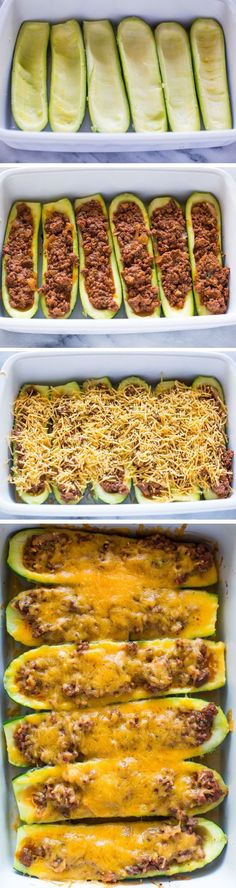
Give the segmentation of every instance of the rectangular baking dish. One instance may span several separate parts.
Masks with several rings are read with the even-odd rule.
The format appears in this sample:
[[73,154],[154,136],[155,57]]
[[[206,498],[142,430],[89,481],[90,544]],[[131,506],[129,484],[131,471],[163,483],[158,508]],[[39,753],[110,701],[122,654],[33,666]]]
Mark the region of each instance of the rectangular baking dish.
[[229,498],[195,502],[138,504],[130,499],[117,506],[95,503],[89,494],[77,505],[59,505],[49,499],[47,503],[40,505],[29,505],[16,501],[14,487],[8,483],[10,456],[8,445],[9,435],[12,428],[12,406],[20,388],[25,383],[44,383],[59,384],[74,380],[82,381],[88,378],[108,376],[114,383],[130,375],[138,375],[153,383],[161,378],[167,379],[176,378],[190,383],[197,375],[207,375],[216,377],[222,385],[229,414],[228,428],[229,436],[229,446],[236,452],[236,416],[235,411],[236,365],[232,359],[223,353],[210,353],[206,350],[113,349],[32,349],[16,353],[5,362],[0,371],[0,474],[1,478],[0,497],[0,510],[12,516],[28,516],[44,518],[77,516],[85,518],[110,517],[140,519],[145,516],[160,517],[174,515],[189,515],[194,511],[200,518],[207,511],[215,512],[221,509],[227,513],[236,508],[236,489]]
[[[158,7],[155,0],[118,0],[115,5],[106,0],[80,0],[79,4],[74,0],[46,0],[10,0],[4,0],[0,13],[0,50],[2,79],[0,95],[0,139],[10,146],[21,149],[76,152],[91,151],[97,152],[159,150],[182,148],[199,149],[231,143],[236,137],[236,58],[235,54],[236,32],[236,9],[234,0],[207,0],[179,0],[177,7],[175,0],[159,0]],[[168,132],[164,133],[134,133],[131,128],[127,133],[117,134],[92,133],[87,113],[80,132],[67,134],[50,132],[48,128],[40,133],[30,133],[22,132],[16,128],[10,111],[10,74],[13,51],[17,34],[23,20],[44,20],[52,22],[73,18],[81,20],[89,19],[109,18],[115,26],[124,17],[130,15],[140,16],[153,25],[165,20],[177,20],[188,27],[194,18],[205,16],[216,18],[223,26],[226,41],[228,69],[234,126],[231,130],[190,132],[185,134]]]
[[[220,567],[219,599],[220,603],[219,610],[217,637],[227,642],[227,686],[214,694],[203,694],[204,698],[215,701],[227,712],[234,707],[236,688],[235,634],[234,630],[236,618],[235,580],[236,576],[236,524],[228,522],[223,524],[198,522],[189,524],[186,530],[186,538],[191,539],[207,539],[217,544]],[[209,812],[206,817],[217,822],[224,829],[228,836],[228,845],[219,859],[199,875],[188,876],[188,884],[193,883],[195,888],[221,888],[223,883],[229,888],[233,888],[236,863],[235,826],[236,782],[235,766],[236,746],[235,732],[226,738],[223,745],[210,756],[203,757],[205,763],[221,772],[230,790],[228,798],[219,808]],[[4,741],[0,753],[1,783],[2,802],[0,810],[0,818],[2,845],[1,858],[1,874],[4,886],[8,888],[17,888],[26,884],[24,877],[13,871],[12,865],[15,843],[16,809],[10,788],[11,777],[18,772],[7,764]],[[1,675],[7,663],[18,652],[6,637],[4,616],[2,608],[8,598],[9,573],[6,567],[6,560],[9,536],[29,525],[24,522],[16,523],[0,523],[1,624]],[[27,888],[49,888],[62,883],[37,880],[27,877]],[[85,525],[88,530],[117,531],[116,521],[111,521],[105,525],[99,524]],[[7,696],[2,695],[2,719],[8,718],[12,711],[12,706]],[[170,888],[179,888],[182,880],[180,876],[169,880],[161,877],[161,883]],[[135,535],[139,529],[137,524],[126,522],[125,529],[118,528],[119,532]],[[141,532],[147,534],[157,529],[150,522],[141,527]],[[177,524],[163,522],[163,530],[177,531]],[[142,879],[141,884],[145,888],[154,883],[159,888],[160,881]],[[88,883],[78,881],[69,884],[78,888],[87,888]],[[137,888],[141,882],[129,881],[127,885]],[[90,882],[91,888],[101,888],[101,883]],[[116,883],[122,886],[127,883]],[[187,876],[183,877],[183,885]]]
[[109,165],[104,164],[50,165],[18,165],[0,173],[0,252],[3,243],[8,214],[13,203],[17,200],[38,200],[42,203],[65,196],[72,199],[98,192],[103,194],[108,203],[117,193],[129,191],[139,194],[147,204],[154,196],[169,194],[176,196],[183,203],[192,191],[211,191],[218,198],[222,212],[223,247],[226,264],[230,266],[230,298],[228,312],[224,315],[208,315],[177,319],[161,317],[149,318],[127,318],[123,306],[115,318],[94,320],[83,316],[79,297],[71,318],[65,319],[46,319],[40,310],[35,318],[9,318],[5,313],[2,302],[0,308],[0,329],[16,332],[52,334],[104,334],[157,333],[180,330],[199,330],[220,326],[225,327],[236,323],[236,258],[235,247],[236,183],[231,173],[215,166],[186,164],[160,165],[155,164]]

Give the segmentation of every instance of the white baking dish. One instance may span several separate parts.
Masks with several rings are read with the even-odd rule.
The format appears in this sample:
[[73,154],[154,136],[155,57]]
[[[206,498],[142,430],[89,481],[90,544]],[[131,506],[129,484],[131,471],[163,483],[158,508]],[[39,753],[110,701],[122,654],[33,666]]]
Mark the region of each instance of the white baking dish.
[[[236,138],[236,58],[235,52],[236,34],[236,9],[234,0],[208,0],[207,5],[205,0],[179,0],[177,7],[175,0],[159,0],[158,7],[154,0],[119,0],[114,4],[107,0],[67,0],[33,0],[5,0],[0,11],[0,47],[1,69],[0,114],[0,139],[10,146],[23,149],[54,151],[127,151],[158,150],[182,148],[194,148],[198,150],[205,147],[228,144]],[[17,129],[12,118],[10,108],[10,75],[12,58],[15,42],[20,25],[25,20],[49,20],[53,22],[72,18],[83,19],[109,18],[116,25],[120,19],[129,15],[140,16],[153,25],[166,20],[178,20],[188,27],[194,18],[205,16],[216,18],[223,26],[226,41],[228,69],[234,125],[234,129],[219,131],[202,131],[190,133],[136,133],[131,130],[127,133],[119,134],[92,133],[87,113],[81,129],[78,133],[63,134],[50,132],[48,128],[40,133],[26,133]]]
[[18,352],[7,360],[0,371],[0,414],[1,418],[0,435],[0,510],[12,516],[57,517],[99,517],[140,518],[144,516],[188,515],[194,511],[196,515],[204,517],[206,511],[216,512],[220,509],[229,512],[236,508],[236,489],[229,498],[194,502],[139,504],[128,499],[125,503],[115,506],[96,503],[89,494],[77,505],[59,505],[49,499],[47,503],[40,505],[29,505],[16,501],[14,488],[8,481],[10,458],[8,447],[8,441],[12,426],[12,406],[21,386],[25,383],[63,383],[73,380],[82,381],[87,378],[108,376],[112,381],[116,382],[130,375],[138,375],[153,383],[163,378],[169,379],[173,378],[185,380],[190,383],[196,375],[208,375],[216,377],[222,383],[229,414],[229,446],[236,452],[236,416],[235,411],[236,365],[232,359],[223,353],[210,353],[206,350],[108,349],[31,349],[24,352]]
[[79,296],[71,319],[46,319],[40,310],[35,318],[10,318],[5,314],[2,301],[0,311],[0,329],[17,332],[62,334],[119,334],[161,332],[181,330],[198,330],[220,326],[228,326],[236,323],[236,262],[235,239],[236,201],[236,182],[230,173],[214,166],[185,164],[167,165],[146,164],[122,165],[89,164],[71,165],[46,165],[17,166],[3,172],[0,176],[0,252],[2,247],[8,214],[13,202],[20,199],[47,201],[64,196],[73,198],[98,192],[103,194],[108,203],[117,193],[128,191],[137,193],[148,203],[153,196],[171,194],[183,202],[192,191],[211,191],[218,198],[222,212],[223,247],[225,255],[225,261],[230,267],[230,297],[228,313],[224,315],[208,315],[177,319],[161,317],[149,318],[127,318],[123,306],[115,318],[94,320],[83,317],[81,304]]
[[[235,585],[236,575],[236,524],[227,522],[222,525],[212,521],[211,525],[204,523],[191,523],[187,529],[187,539],[208,539],[219,545],[220,576],[219,593],[219,612],[217,637],[227,642],[227,686],[216,693],[203,696],[221,705],[226,713],[230,709],[234,710],[236,689],[235,631],[236,613]],[[204,762],[220,771],[230,789],[229,797],[219,808],[209,812],[206,817],[217,822],[224,829],[228,836],[228,845],[219,859],[204,871],[188,877],[188,883],[193,882],[195,888],[222,888],[222,884],[229,888],[233,888],[236,863],[235,824],[236,784],[235,757],[236,753],[236,737],[234,732],[215,753],[204,758]],[[2,761],[0,757],[2,803],[0,809],[0,824],[2,841],[1,862],[1,874],[4,888],[18,888],[27,884],[27,888],[46,888],[55,885],[59,887],[59,883],[45,881],[28,878],[26,883],[24,877],[13,871],[12,866],[15,844],[16,810],[10,787],[11,776],[16,775],[16,770],[8,766],[6,760],[5,747],[3,742]],[[0,523],[1,604],[8,600],[8,592],[9,574],[6,568],[6,559],[9,536],[30,524],[20,523],[8,523]],[[6,640],[3,610],[2,615],[2,660],[1,673],[11,658],[17,654],[14,646]],[[2,696],[3,719],[12,716],[12,707],[8,698]],[[182,880],[179,875],[177,879],[160,879],[168,888],[179,888]],[[132,524],[128,527],[126,522],[125,533],[136,533],[139,526]],[[141,884],[145,888],[151,884],[160,885],[159,881],[142,879]],[[156,528],[149,523],[142,527],[142,532],[149,533]],[[69,884],[78,888],[86,888],[88,883],[78,881]],[[106,524],[106,529],[113,531],[117,529],[114,521]],[[176,531],[178,524],[168,524],[165,529]],[[101,883],[90,882],[91,888],[101,888]],[[104,525],[92,525],[94,530],[104,530]],[[137,888],[140,883],[129,881],[128,885]],[[122,886],[127,883],[118,883]]]

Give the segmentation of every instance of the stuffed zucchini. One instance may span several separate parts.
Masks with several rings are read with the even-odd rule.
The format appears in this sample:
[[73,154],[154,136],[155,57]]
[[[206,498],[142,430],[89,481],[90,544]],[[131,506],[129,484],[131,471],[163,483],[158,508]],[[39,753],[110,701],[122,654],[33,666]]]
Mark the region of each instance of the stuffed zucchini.
[[17,201],[11,208],[8,218],[3,247],[2,270],[2,297],[4,308],[10,317],[33,317],[38,309],[39,296],[38,289],[38,236],[41,213],[40,203],[24,201]]
[[[225,498],[229,496],[232,490],[232,484],[233,474],[232,463],[234,454],[233,451],[227,448],[227,437],[225,434],[225,447],[220,450],[219,457],[221,465],[220,477],[218,483],[212,487],[210,481],[210,444],[209,447],[209,471],[205,473],[205,477],[202,480],[202,492],[205,499]],[[225,404],[224,392],[218,380],[212,377],[198,376],[193,383],[193,388],[202,391],[204,398],[213,398],[216,403],[216,410]],[[223,412],[222,422],[225,427],[226,424],[226,417]]]
[[51,438],[52,468],[52,473],[53,483],[52,487],[55,498],[61,505],[79,503],[84,494],[86,486],[81,478],[81,471],[76,457],[75,436],[80,433],[79,428],[79,424],[81,396],[81,390],[79,386],[76,382],[71,382],[61,386],[51,387],[50,392],[50,396],[52,404],[52,409],[53,429]]
[[86,102],[86,64],[84,47],[81,29],[79,24],[75,19],[52,25],[50,35],[52,64],[51,71],[49,112],[49,120],[51,128],[54,132],[77,132],[80,128],[85,114]]
[[72,644],[53,646],[46,645],[27,651],[11,662],[5,673],[4,685],[9,696],[17,702],[38,710],[48,708],[70,711],[80,706],[102,705],[113,702],[122,702],[154,696],[181,694],[193,691],[212,690],[225,684],[224,644],[201,639],[189,640],[183,638],[175,640],[168,639],[146,642],[115,642],[107,641],[91,644],[84,642],[78,645]]
[[184,212],[179,202],[171,197],[157,197],[149,204],[149,214],[154,250],[162,309],[165,316],[175,318],[179,316],[188,317],[194,315],[194,304],[192,288],[191,268],[187,244],[187,236]]
[[190,30],[190,37],[196,85],[200,107],[204,124],[206,130],[223,130],[232,128],[232,119],[226,65],[224,33],[222,27],[216,20],[204,17],[196,19],[193,23]]
[[[117,504],[123,502],[129,494],[131,485],[131,480],[124,464],[122,464],[119,449],[120,441],[122,433],[122,418],[120,422],[119,410],[116,417],[118,426],[114,435],[113,422],[114,415],[113,410],[114,398],[116,394],[114,387],[108,378],[103,378],[91,379],[84,383],[83,387],[84,391],[89,393],[92,397],[88,402],[88,411],[98,419],[99,415],[100,447],[106,451],[106,462],[101,477],[101,469],[99,465],[96,465],[96,471],[97,475],[96,479],[92,478],[92,492],[95,500],[99,500],[109,504]],[[105,435],[102,430],[103,426],[104,416],[106,421]],[[118,441],[118,459],[116,447]],[[108,413],[111,406],[111,414]]]
[[150,233],[148,215],[143,203],[136,195],[125,193],[114,198],[110,206],[109,215],[118,267],[121,274],[125,309],[128,317],[160,316],[160,303],[152,243]]
[[120,308],[122,300],[122,288],[115,258],[106,205],[101,195],[97,194],[88,197],[79,198],[75,202],[75,213],[78,232],[79,250],[79,292],[84,314],[94,319],[112,318]]
[[209,193],[196,192],[189,197],[186,204],[186,219],[190,260],[191,264],[194,294],[197,311],[199,315],[214,314],[222,314],[227,311],[229,298],[229,267],[223,267],[222,256],[221,212],[219,204],[215,197]]
[[167,130],[167,119],[163,92],[154,36],[150,26],[142,20],[133,16],[125,19],[118,24],[117,39],[121,60],[131,111],[135,132],[163,132]]
[[11,107],[14,120],[17,126],[23,131],[40,131],[44,129],[48,121],[47,84],[47,52],[49,37],[49,23],[41,21],[25,21],[20,27],[15,46],[12,66],[11,89]]
[[156,44],[164,90],[167,114],[171,131],[188,132],[200,130],[200,118],[193,74],[190,45],[187,32],[183,26],[175,22],[162,22],[155,30]]
[[114,133],[126,132],[129,126],[130,120],[129,108],[122,77],[118,51],[112,25],[108,20],[84,21],[84,36],[86,53],[88,88],[88,103],[92,129],[99,132]]
[[130,822],[77,825],[69,824],[23,826],[18,829],[14,866],[19,872],[45,879],[60,881],[77,880],[97,880],[103,882],[137,878],[150,876],[155,877],[193,871],[209,864],[220,855],[228,839],[218,825],[203,818],[192,819],[180,822],[173,820],[159,822],[155,820]]
[[45,317],[59,318],[64,319],[70,316],[76,303],[78,287],[78,246],[74,213],[72,205],[69,199],[65,198],[48,204],[44,204],[42,210],[43,240],[43,252],[42,285],[40,289],[42,309]]
[[49,429],[50,415],[49,388],[43,385],[25,384],[21,389],[14,405],[14,422],[11,440],[13,457],[11,479],[15,486],[16,491],[22,501],[28,504],[42,504],[48,498],[51,488],[50,459],[50,442]]

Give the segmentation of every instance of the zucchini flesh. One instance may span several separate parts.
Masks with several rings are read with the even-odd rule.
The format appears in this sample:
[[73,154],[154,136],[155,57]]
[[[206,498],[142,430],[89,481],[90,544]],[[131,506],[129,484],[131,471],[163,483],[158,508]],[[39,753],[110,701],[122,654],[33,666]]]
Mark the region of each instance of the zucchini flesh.
[[[148,215],[143,203],[137,196],[130,193],[123,193],[114,198],[110,205],[109,216],[117,262],[122,282],[125,309],[128,317],[160,316],[160,303],[158,292],[157,279],[151,238],[150,233]],[[127,256],[127,248],[129,248],[129,252]]]
[[222,710],[214,704],[195,698],[175,698],[169,697],[156,700],[138,701],[117,706],[88,710],[85,715],[83,710],[73,710],[69,713],[56,711],[32,714],[5,722],[4,727],[9,762],[17,767],[63,764],[87,759],[126,755],[128,748],[132,755],[145,755],[148,746],[149,755],[175,754],[175,761],[210,753],[223,741],[229,730],[228,721]]
[[[49,453],[48,418],[46,408],[49,396],[49,390],[48,386],[32,384],[26,384],[21,389],[17,400],[20,406],[19,418],[15,417],[12,436],[13,452],[13,462],[12,479],[14,482],[17,493],[22,501],[28,504],[43,504],[47,499],[51,489],[50,476]],[[40,434],[40,441],[38,435],[39,428],[36,419],[35,433],[33,437],[35,446],[32,454],[32,447],[27,448],[28,428],[32,431],[32,419],[29,412],[28,417],[26,413],[26,425],[23,420],[24,414],[21,403],[21,395],[23,398],[26,391],[29,407],[31,398],[40,396],[44,399],[39,412]],[[18,461],[22,462],[23,457],[27,472],[32,478],[29,489],[26,491],[22,485],[21,477],[18,478]],[[39,472],[40,460],[43,453],[43,458],[41,464],[41,475]],[[42,415],[42,411],[45,406],[46,421]],[[46,479],[45,476],[45,466],[47,466]],[[47,453],[47,459],[46,461],[45,450]],[[27,393],[30,391],[30,399]]]
[[200,127],[200,119],[193,73],[189,37],[183,26],[175,22],[163,22],[155,30],[155,35],[165,97],[167,114],[170,128],[173,131],[185,132],[198,131]]
[[75,132],[79,130],[85,114],[86,100],[86,66],[84,46],[81,29],[79,23],[73,19],[59,24],[52,25],[50,34],[52,62],[50,90],[49,117],[51,129],[56,132]]
[[70,317],[76,302],[78,287],[78,245],[74,213],[72,205],[69,199],[65,198],[48,204],[44,204],[42,210],[43,240],[43,256],[41,298],[41,304],[44,316],[64,319]]
[[[38,309],[39,296],[37,283],[38,273],[38,236],[41,213],[41,208],[40,203],[24,201],[16,201],[11,208],[8,218],[4,241],[2,264],[2,298],[5,309],[10,317],[33,317]],[[12,261],[13,263],[13,274],[18,277],[22,275],[22,271],[26,289],[26,307],[18,308],[12,304],[11,286],[8,280],[8,275],[11,275],[11,271]],[[29,223],[32,224],[32,236],[30,241],[26,233],[25,248],[21,264],[19,253],[17,249],[17,243],[19,227],[21,228],[23,238]],[[22,288],[24,292],[24,284],[19,282],[17,289],[21,288],[19,306],[22,300]],[[27,278],[25,274],[25,259],[31,260],[31,265],[28,264]],[[13,257],[8,253],[10,248]]]
[[[188,317],[194,315],[194,305],[191,276],[191,269],[186,241],[187,236],[182,208],[178,201],[170,197],[157,197],[149,204],[149,216],[151,225],[160,296],[163,312],[166,317],[175,317],[179,316]],[[163,234],[158,231],[158,215],[163,211],[163,221],[169,223],[165,233],[163,246]],[[178,241],[174,235],[178,224]],[[189,275],[189,287],[185,282]],[[167,292],[165,285],[167,280],[168,286]],[[166,267],[163,272],[163,261]],[[171,292],[171,300],[169,296],[169,288]],[[175,276],[179,270],[179,276]],[[168,264],[171,269],[168,271]],[[170,274],[171,270],[175,273]],[[157,219],[155,223],[156,213]]]
[[[222,237],[221,214],[219,203],[212,194],[205,192],[196,192],[189,197],[186,204],[186,217],[189,251],[192,273],[194,296],[198,315],[218,314],[226,313],[228,305],[228,283],[229,269],[222,268]],[[197,219],[196,237],[195,237],[194,214],[197,207],[201,210],[201,206],[207,218],[202,220],[199,240],[199,220]],[[211,225],[212,213],[215,226],[215,236],[210,226]]]
[[232,117],[227,76],[224,34],[221,25],[212,18],[198,18],[193,23],[190,30],[190,37],[195,77],[196,87],[204,125],[206,130],[223,130],[232,128]]
[[129,17],[120,22],[117,31],[117,39],[121,60],[135,132],[163,132],[167,130],[167,119],[159,66],[153,33],[149,25],[141,19],[134,17]]
[[[161,825],[155,820],[120,823],[110,823],[87,825],[45,825],[23,826],[18,829],[14,866],[19,872],[45,879],[54,879],[66,882],[70,879],[107,881],[112,876],[114,880],[155,876],[171,875],[182,872],[191,872],[210,863],[220,855],[228,839],[218,825],[203,818],[196,818],[193,822],[191,831],[186,830],[186,826],[179,824],[174,820],[162,821]],[[159,861],[163,861],[163,855],[165,860],[165,870],[161,869]],[[185,858],[183,863],[183,851]]]
[[95,701],[99,706],[107,703],[146,698],[151,694],[156,696],[187,693],[189,691],[211,690],[222,686],[225,682],[224,643],[198,639],[192,640],[182,639],[172,640],[166,639],[158,641],[121,643],[108,641],[91,644],[49,646],[45,645],[26,652],[11,662],[5,673],[5,687],[8,694],[17,702],[38,710],[48,708],[71,711],[78,706],[91,706]]
[[113,29],[111,23],[105,19],[97,21],[84,21],[84,33],[87,67],[88,89],[88,103],[92,129],[99,132],[115,133],[124,132],[128,129],[130,121],[129,108],[125,92],[118,53]]
[[[74,407],[74,403],[80,400],[80,387],[75,381],[61,386],[51,387],[50,394],[52,402],[53,430],[51,442],[52,454],[52,464],[54,481],[52,489],[57,502],[63,505],[68,505],[80,502],[85,492],[85,487],[79,480],[77,467],[76,464],[72,473],[71,450],[71,444],[72,438],[68,433],[66,422],[67,415],[70,415],[70,409]],[[57,455],[58,447],[58,442],[60,442],[60,463],[54,461],[54,454]],[[68,482],[68,462],[70,466],[70,477]]]
[[48,121],[47,84],[47,51],[49,36],[49,26],[47,22],[27,21],[22,24],[15,45],[12,68],[11,95],[11,105],[13,117],[17,126],[23,131],[40,131],[44,129]]
[[[115,258],[106,205],[101,195],[97,194],[87,197],[80,198],[75,201],[75,211],[78,234],[79,248],[79,288],[84,314],[94,319],[112,318],[120,308],[122,300],[122,288]],[[104,269],[106,276],[106,283],[104,279]]]
[[[202,487],[202,491],[203,495],[206,500],[219,498],[223,495],[228,496],[230,491],[230,487],[232,479],[232,457],[228,466],[223,464],[222,469],[223,483],[226,480],[225,492],[217,494],[210,486],[204,483]],[[198,376],[193,383],[193,388],[202,388],[206,390],[212,389],[213,395],[225,403],[225,399],[223,390],[218,380],[213,377]],[[227,455],[227,446],[225,449]],[[231,452],[233,458],[233,453]]]

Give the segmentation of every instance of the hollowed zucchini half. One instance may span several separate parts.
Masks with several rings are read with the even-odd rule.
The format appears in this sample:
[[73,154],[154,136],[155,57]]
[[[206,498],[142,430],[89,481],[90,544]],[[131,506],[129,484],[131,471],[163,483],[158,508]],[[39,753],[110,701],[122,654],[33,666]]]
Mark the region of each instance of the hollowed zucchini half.
[[[73,397],[80,400],[81,394],[80,386],[75,381],[60,386],[51,387],[50,392],[50,396],[52,400],[58,395],[63,399],[64,396],[65,399]],[[75,504],[79,503],[85,492],[86,487],[82,486],[81,489],[80,494],[71,499],[65,498],[60,490],[60,486],[54,483],[52,486],[52,490],[55,497],[56,501],[62,505],[68,505]],[[55,436],[56,430],[56,418],[54,415],[53,422],[53,430]]]
[[[85,718],[83,710],[75,710],[70,713],[48,712],[31,714],[21,718],[11,719],[4,724],[4,728],[9,762],[17,767],[64,764],[67,753],[70,761],[78,761],[98,757],[120,756],[129,750],[130,724],[135,726],[135,736],[132,732],[132,755],[145,754],[148,743],[149,755],[172,754],[174,749],[175,759],[182,760],[211,753],[218,746],[223,742],[229,731],[229,724],[221,708],[211,704],[201,699],[188,697],[169,697],[150,700],[143,700],[100,709],[87,710]],[[195,734],[193,734],[194,716],[196,720]],[[201,730],[206,739],[201,743]],[[117,720],[113,717],[117,714]]]
[[[146,245],[147,254],[151,257],[152,261],[151,272],[151,286],[158,290],[158,284],[154,259],[152,242],[150,234],[148,214],[142,201],[135,195],[131,193],[123,193],[114,198],[110,205],[109,212],[109,216],[117,263],[121,278],[122,284],[124,304],[127,317],[139,317],[140,319],[147,314],[144,309],[143,314],[137,314],[132,308],[129,302],[129,298],[128,289],[125,283],[124,276],[124,262],[122,256],[122,252],[116,230],[115,214],[121,204],[126,203],[135,204],[140,210],[148,237]],[[147,317],[155,317],[160,315],[160,304],[157,298],[157,304],[151,315],[149,313]],[[131,238],[132,246],[134,241],[134,232],[131,232]]]
[[[188,873],[208,865],[222,853],[227,841],[227,837],[218,825],[203,818],[195,818],[192,824],[192,831],[186,839],[186,827],[178,824],[173,820],[166,821],[168,832],[165,836],[165,820],[160,823],[156,820],[115,823],[68,825],[64,824],[23,826],[18,829],[14,865],[17,871],[40,878],[67,881],[71,879],[94,880],[94,872],[98,881],[107,881],[111,873],[118,881],[129,878],[136,879],[143,877],[160,877],[183,873]],[[192,857],[188,862],[178,862],[178,856],[186,847],[193,850]],[[166,870],[158,870],[154,860],[164,855],[167,861]],[[203,850],[203,856],[193,852],[200,839]],[[60,862],[60,870],[58,873],[58,858]],[[175,826],[179,828],[175,834]]]
[[[109,703],[147,698],[151,692],[153,696],[161,696],[163,692],[163,680],[166,695],[181,694],[211,690],[221,687],[225,682],[224,643],[205,640],[203,645],[204,657],[199,639],[191,640],[181,639],[181,649],[179,649],[179,640],[164,639],[158,641],[126,643],[106,641],[84,645],[67,644],[50,646],[44,645],[36,649],[27,651],[11,662],[5,672],[4,685],[7,692],[12,699],[21,704],[36,709],[54,709],[71,711],[78,706],[91,706],[96,701],[99,706]],[[167,673],[169,660],[178,655],[183,661],[182,677],[180,685],[180,666],[175,678],[174,669],[164,683],[163,675],[164,665]],[[201,669],[197,667],[200,655],[204,660],[206,677],[201,678]],[[196,669],[196,680],[192,678],[192,670],[185,660],[187,653]],[[137,683],[134,688],[134,672],[137,676]],[[126,677],[126,685],[124,691],[124,668]],[[162,664],[162,673],[160,676],[160,657]],[[118,661],[122,664],[119,670]],[[150,689],[148,683],[148,675],[150,682]]]
[[74,19],[51,26],[50,36],[52,61],[50,91],[49,114],[49,120],[51,128],[54,132],[77,132],[80,128],[85,114],[86,102],[86,61],[82,33],[79,23]]
[[28,207],[32,215],[33,227],[33,235],[31,247],[33,267],[35,278],[34,288],[31,290],[34,296],[32,306],[28,309],[16,309],[11,306],[7,284],[7,256],[3,254],[2,261],[2,298],[5,310],[10,317],[33,317],[38,310],[39,296],[37,284],[38,270],[38,236],[41,213],[41,207],[40,203],[25,201],[17,201],[12,206],[8,218],[4,239],[4,247],[8,242],[12,225],[15,221],[17,217],[17,209],[22,203]]
[[224,35],[222,27],[216,20],[204,17],[196,19],[193,23],[190,30],[190,38],[196,86],[201,111],[204,124],[206,130],[223,130],[232,128],[232,117],[226,66],[225,45]]
[[[224,403],[225,401],[224,393],[221,385],[218,380],[213,377],[197,376],[192,385],[193,389],[204,388],[211,388]],[[216,499],[217,495],[212,491],[210,487],[202,487],[202,494],[206,500]]]
[[[71,227],[73,246],[73,252],[78,258],[78,244],[75,220],[73,208],[70,200],[64,198],[59,200],[43,205],[42,210],[43,244],[42,284],[42,286],[46,285],[46,275],[49,269],[48,254],[47,250],[48,238],[45,229],[46,222],[51,215],[58,213],[64,215]],[[78,269],[77,265],[73,265],[71,290],[70,297],[70,304],[67,312],[64,313],[63,317],[60,315],[62,321],[70,316],[75,306],[77,297],[78,287]],[[47,305],[47,296],[41,293],[41,305],[43,313],[47,318],[51,318],[50,310]],[[58,259],[58,269],[53,268],[53,274],[56,276],[60,271],[60,259]]]
[[11,102],[12,114],[16,124],[21,130],[38,132],[44,129],[48,121],[47,84],[47,52],[49,36],[49,23],[41,21],[25,21],[21,26],[17,38],[14,51],[12,67],[11,92]]
[[130,105],[135,132],[164,132],[168,129],[164,98],[154,36],[150,26],[140,18],[133,16],[124,19],[118,24],[117,39],[126,87]]
[[[157,250],[155,250],[155,237],[154,240],[154,253],[157,270],[157,276],[162,307],[163,313],[166,317],[171,317],[175,318],[180,317],[191,317],[194,313],[194,302],[192,288],[190,289],[185,298],[184,304],[182,308],[176,308],[171,305],[165,292],[162,276],[161,264],[159,264],[159,260],[160,256]],[[174,200],[175,206],[181,207],[180,203],[175,199],[169,196],[165,197],[157,197],[151,202],[148,209],[150,221],[152,226],[152,216],[155,210],[167,205],[169,202]]]
[[[36,494],[28,493],[23,492],[19,483],[14,482],[16,490],[20,498],[24,503],[29,504],[40,504],[44,503],[47,499],[50,493],[51,489],[51,485],[49,479],[45,481],[44,487],[41,493]],[[32,384],[26,384],[21,387],[21,392],[27,391],[29,387],[34,389],[45,397],[49,399],[49,387],[44,385]],[[17,452],[15,442],[13,448],[13,466],[17,464]]]
[[[113,243],[109,225],[108,215],[106,205],[103,198],[99,193],[88,197],[76,199],[75,204],[76,224],[77,224],[79,248],[79,291],[83,309],[85,314],[94,319],[108,319],[114,317],[121,305],[122,301],[122,288],[113,247]],[[90,298],[86,285],[85,273],[86,267],[86,260],[83,243],[83,234],[80,227],[77,212],[79,208],[95,200],[100,206],[105,222],[107,234],[107,244],[110,252],[109,263],[114,285],[114,293],[112,294],[116,305],[113,309],[99,309],[95,308]],[[103,251],[103,244],[101,244],[101,251],[100,260],[102,266],[104,262]],[[93,264],[95,280],[98,290],[99,284],[95,269]],[[98,232],[96,248],[99,252],[99,234]],[[99,267],[96,272],[99,274]]]
[[186,30],[181,24],[174,22],[162,22],[155,30],[155,35],[158,55],[164,91],[167,113],[170,129],[177,132],[191,132],[200,130],[200,118],[196,93],[193,72],[189,38]]
[[126,132],[129,126],[130,120],[129,107],[125,91],[116,41],[112,25],[108,20],[98,20],[96,21],[84,21],[84,36],[86,53],[88,88],[88,104],[92,127],[93,131],[112,133]]
[[209,203],[215,208],[218,237],[218,249],[217,260],[221,268],[222,266],[222,231],[221,212],[219,204],[216,198],[211,193],[203,192],[196,192],[191,194],[186,203],[186,221],[188,240],[189,253],[192,272],[193,288],[194,295],[197,312],[200,315],[207,315],[211,314],[205,305],[201,303],[197,288],[197,268],[194,251],[195,243],[194,230],[192,220],[192,209],[195,204],[203,203]]

